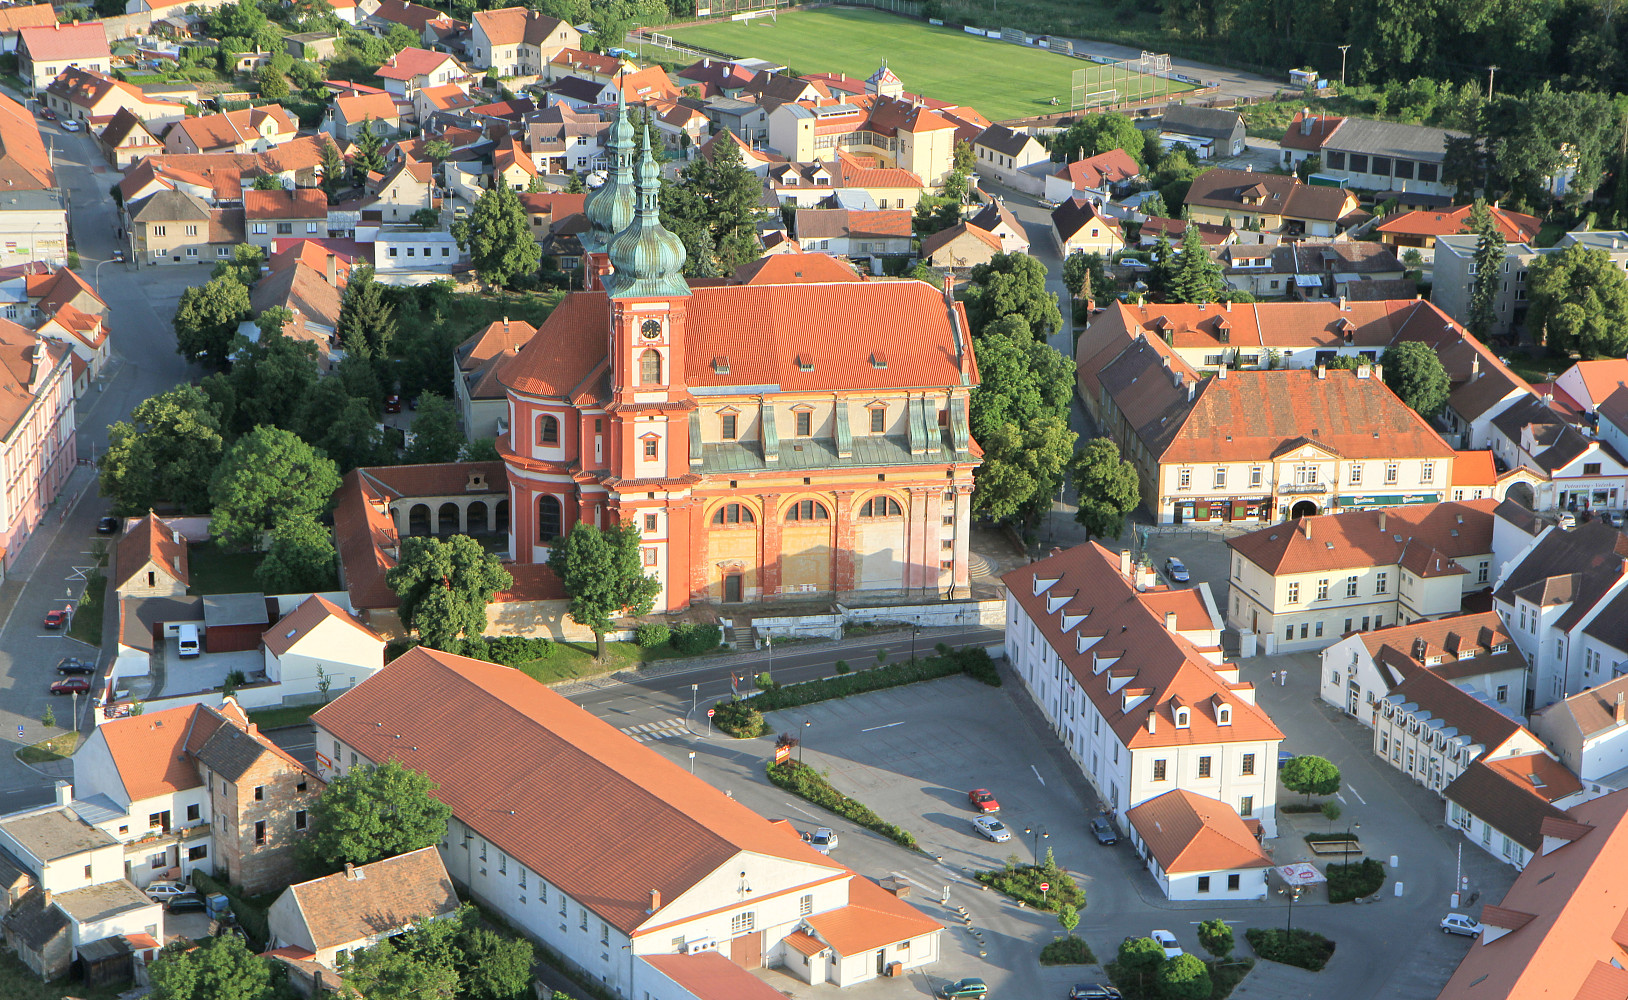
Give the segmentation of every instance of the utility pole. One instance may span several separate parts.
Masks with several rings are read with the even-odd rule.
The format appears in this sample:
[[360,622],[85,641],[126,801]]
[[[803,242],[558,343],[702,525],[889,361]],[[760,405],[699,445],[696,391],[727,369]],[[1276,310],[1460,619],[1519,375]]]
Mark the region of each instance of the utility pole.
[[1490,65],[1488,70],[1489,74],[1488,95],[1489,102],[1494,95],[1493,88],[1494,74],[1499,67],[1495,65]]
[[1346,67],[1347,53],[1352,44],[1344,44],[1338,46],[1342,56],[1342,68],[1340,81],[1342,92],[1346,83]]

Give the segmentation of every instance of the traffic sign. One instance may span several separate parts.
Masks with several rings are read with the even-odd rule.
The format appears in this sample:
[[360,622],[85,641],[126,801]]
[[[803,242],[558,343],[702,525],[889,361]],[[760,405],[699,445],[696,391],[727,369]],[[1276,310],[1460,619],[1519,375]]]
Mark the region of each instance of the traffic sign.
[[715,709],[709,708],[706,714],[708,718],[712,718],[715,713]]
[[1042,892],[1048,892],[1050,887],[1049,883],[1043,882],[1038,886]]

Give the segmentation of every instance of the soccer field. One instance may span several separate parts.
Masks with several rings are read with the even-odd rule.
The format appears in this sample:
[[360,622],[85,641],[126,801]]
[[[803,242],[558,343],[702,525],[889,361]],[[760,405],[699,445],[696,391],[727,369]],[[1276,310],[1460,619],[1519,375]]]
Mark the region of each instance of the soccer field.
[[[843,73],[863,80],[869,77],[884,58],[909,92],[974,108],[993,121],[1069,110],[1075,70],[1095,67],[1092,63],[1043,50],[974,36],[957,29],[939,27],[867,9],[831,8],[822,10],[781,13],[776,21],[766,17],[677,28],[670,33],[675,40],[745,57],[763,58],[786,65],[798,73]],[[1127,96],[1151,92],[1153,77],[1121,75]],[[1192,89],[1191,85],[1160,80],[1172,94]]]

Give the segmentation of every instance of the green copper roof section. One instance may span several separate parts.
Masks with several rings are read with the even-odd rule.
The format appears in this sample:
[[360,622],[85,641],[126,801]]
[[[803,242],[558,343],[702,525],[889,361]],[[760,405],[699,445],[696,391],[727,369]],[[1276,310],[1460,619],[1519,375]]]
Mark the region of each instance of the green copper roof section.
[[689,288],[681,273],[688,255],[680,239],[661,225],[659,211],[660,170],[651,154],[648,127],[644,135],[637,182],[638,210],[633,222],[609,243],[609,253],[614,272],[607,285],[612,298],[670,297],[688,296]]
[[591,225],[591,229],[578,237],[588,252],[604,252],[613,238],[632,222],[636,211],[636,195],[634,175],[634,129],[627,116],[624,97],[619,90],[617,115],[608,132],[607,147],[613,167],[604,184],[586,195],[583,212]]

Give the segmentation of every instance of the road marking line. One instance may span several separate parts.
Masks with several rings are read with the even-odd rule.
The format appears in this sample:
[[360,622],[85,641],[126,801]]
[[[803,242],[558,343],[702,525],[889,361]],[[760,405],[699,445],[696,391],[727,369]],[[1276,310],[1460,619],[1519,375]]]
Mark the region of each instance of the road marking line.
[[903,879],[925,890],[930,888],[928,885],[905,873],[894,871],[890,873],[895,877]]
[[789,807],[814,820],[818,821],[822,818],[802,809],[794,804],[788,803]]
[[904,724],[904,721],[887,724],[868,728],[860,730],[860,732],[869,732],[899,726]]
[[1043,778],[1039,773],[1035,765],[1031,764],[1031,769],[1037,778],[1044,787],[1046,783]]
[[1366,805],[1366,801],[1353,787],[1348,784],[1346,789],[1363,804]]
[[1344,794],[1336,793],[1336,797],[1342,804],[1346,804],[1346,801],[1343,795]]

